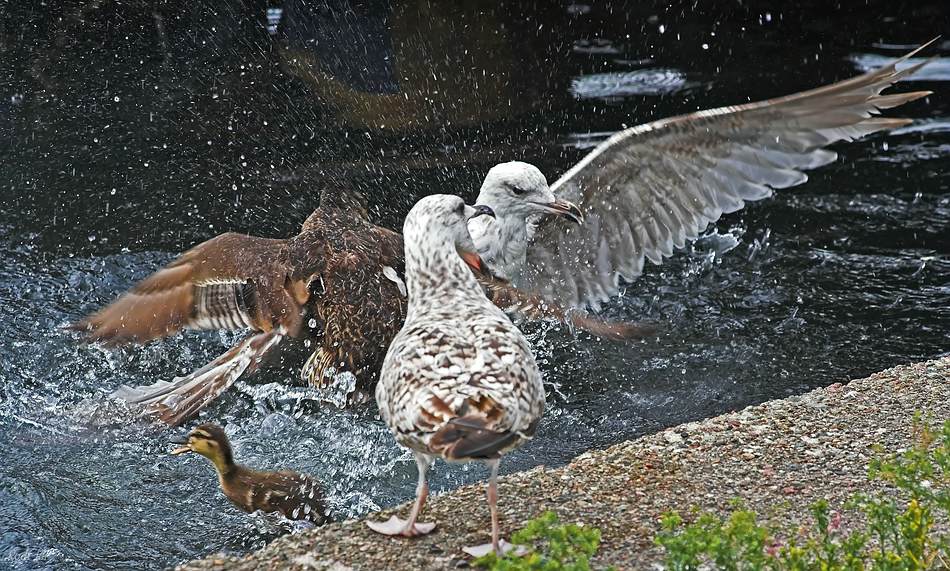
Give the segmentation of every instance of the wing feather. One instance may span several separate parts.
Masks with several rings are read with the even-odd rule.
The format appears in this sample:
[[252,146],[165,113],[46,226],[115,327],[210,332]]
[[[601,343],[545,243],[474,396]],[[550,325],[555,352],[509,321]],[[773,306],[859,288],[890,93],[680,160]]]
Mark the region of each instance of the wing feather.
[[748,202],[768,198],[774,191],[806,183],[806,171],[835,161],[837,154],[822,147],[838,141],[847,141],[907,124],[908,119],[877,117],[881,110],[890,109],[930,94],[926,91],[880,95],[881,91],[918,70],[928,62],[897,69],[903,62],[930,43],[880,69],[826,86],[762,102],[718,108],[656,121],[619,132],[600,144],[551,186],[557,197],[577,203],[586,216],[580,229],[561,219],[547,218],[533,230],[523,270],[513,281],[520,287],[569,306],[588,305],[597,309],[600,303],[617,293],[621,278],[632,281],[641,273],[645,259],[657,264],[700,234],[724,214],[739,210]]
[[227,232],[193,248],[168,265],[145,279],[110,305],[72,325],[73,329],[84,331],[88,340],[112,344],[141,343],[173,334],[182,329],[235,329],[248,328],[260,331],[271,331],[281,324],[293,332],[296,328],[295,320],[299,319],[300,289],[297,284],[288,283],[289,269],[286,265],[286,240],[262,238]]

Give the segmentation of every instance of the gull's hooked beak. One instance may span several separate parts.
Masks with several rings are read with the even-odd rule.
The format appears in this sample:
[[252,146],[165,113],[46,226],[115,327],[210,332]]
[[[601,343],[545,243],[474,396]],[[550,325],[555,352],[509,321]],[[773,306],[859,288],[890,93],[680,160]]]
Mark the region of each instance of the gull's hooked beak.
[[193,452],[189,444],[189,437],[185,437],[179,439],[171,440],[170,443],[180,445],[170,452],[170,454],[175,455],[179,455],[184,453]]
[[493,210],[488,206],[484,205],[475,205],[474,207],[475,213],[467,220],[471,220],[481,216],[488,216],[495,219],[495,214]]
[[[471,251],[457,245],[457,252],[465,262],[476,274],[488,277],[493,277],[489,269],[477,252]],[[488,216],[495,219],[495,213],[489,206],[483,205],[473,205],[474,213],[467,219],[470,221],[481,216]]]
[[576,224],[581,224],[584,218],[582,213],[578,206],[571,202],[560,199],[555,199],[554,203],[545,203],[533,202],[537,205],[549,213],[567,218]]

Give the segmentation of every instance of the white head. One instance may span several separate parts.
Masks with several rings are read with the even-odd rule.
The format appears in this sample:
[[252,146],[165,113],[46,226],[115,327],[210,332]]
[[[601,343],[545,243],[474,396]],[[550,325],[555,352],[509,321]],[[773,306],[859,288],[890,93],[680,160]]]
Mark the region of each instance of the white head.
[[583,217],[577,206],[567,201],[557,199],[551,191],[545,177],[538,168],[528,163],[514,161],[498,164],[489,170],[478,195],[477,203],[491,207],[503,218],[515,217],[524,220],[546,214],[552,214],[564,216],[579,224]]
[[460,197],[451,195],[432,195],[424,198],[417,202],[410,211],[404,223],[403,232],[407,265],[413,265],[420,269],[444,262],[447,253],[449,259],[457,259],[456,253],[470,266],[480,272],[487,271],[478,254],[468,230],[468,221],[481,216],[495,216],[493,209],[482,205],[472,206],[466,205]]

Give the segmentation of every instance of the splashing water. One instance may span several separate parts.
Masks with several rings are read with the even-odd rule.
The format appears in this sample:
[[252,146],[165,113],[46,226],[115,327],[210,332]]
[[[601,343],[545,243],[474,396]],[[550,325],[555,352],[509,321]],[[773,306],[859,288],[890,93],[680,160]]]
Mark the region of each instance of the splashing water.
[[[720,19],[663,13],[662,30],[632,36],[621,5],[575,5],[539,27],[500,26],[503,15],[483,10],[478,25],[500,31],[489,57],[476,60],[463,35],[418,53],[438,54],[462,75],[478,64],[476,102],[443,97],[438,69],[414,74],[427,102],[420,116],[454,105],[478,127],[431,120],[435,130],[352,127],[394,98],[345,77],[320,97],[339,96],[332,106],[314,95],[312,77],[282,73],[297,60],[261,61],[260,57],[286,57],[280,50],[259,49],[299,17],[299,6],[287,1],[282,12],[261,13],[260,40],[240,35],[238,24],[138,13],[118,4],[65,20],[63,35],[87,22],[61,59],[23,60],[32,73],[0,100],[0,131],[15,143],[0,167],[4,208],[0,209],[0,465],[0,568],[159,568],[219,550],[245,552],[290,529],[286,523],[238,511],[220,494],[211,464],[199,456],[171,457],[168,441],[183,432],[143,423],[126,406],[105,399],[117,386],[146,384],[188,373],[240,341],[242,333],[190,333],[142,347],[111,349],[81,343],[61,326],[101,306],[193,244],[230,229],[271,236],[290,235],[315,205],[321,181],[373,173],[368,193],[374,216],[396,229],[414,199],[430,190],[473,196],[487,167],[498,160],[525,159],[538,162],[551,179],[615,130],[652,118],[783,94],[854,73],[846,52],[784,45],[780,55],[758,48],[751,36],[718,34],[705,51],[683,32],[684,20],[701,29]],[[604,311],[609,318],[653,321],[661,327],[659,339],[634,343],[607,343],[548,324],[523,324],[545,375],[549,407],[535,440],[503,461],[504,472],[562,463],[585,451],[662,428],[909,362],[946,354],[950,315],[950,106],[934,96],[907,111],[919,120],[895,133],[839,147],[840,160],[810,175],[810,181],[726,218],[662,266],[652,266]],[[237,384],[198,419],[225,425],[239,461],[260,468],[292,468],[323,481],[333,518],[350,518],[412,498],[416,476],[412,456],[397,446],[371,403],[341,410],[347,379],[328,392],[293,385],[311,348],[286,343],[278,359]],[[375,38],[372,45],[391,50],[377,70],[388,89],[416,71],[397,43]],[[431,475],[435,493],[482,479],[483,467],[438,465]],[[52,45],[23,12],[25,58],[47,58]],[[787,10],[747,34],[764,34],[795,21]],[[631,81],[628,62],[648,63],[664,73]],[[715,89],[684,91],[681,79],[715,78]],[[941,64],[918,88],[947,90]],[[115,26],[128,31],[120,48],[100,49]],[[435,42],[445,23],[437,17],[419,38]],[[212,79],[202,84],[200,69],[220,64]],[[394,11],[395,30],[413,18]],[[862,47],[889,36],[882,27]],[[575,77],[585,86],[597,88],[578,97]],[[506,85],[521,90],[494,99]],[[60,60],[72,67],[57,76]]]

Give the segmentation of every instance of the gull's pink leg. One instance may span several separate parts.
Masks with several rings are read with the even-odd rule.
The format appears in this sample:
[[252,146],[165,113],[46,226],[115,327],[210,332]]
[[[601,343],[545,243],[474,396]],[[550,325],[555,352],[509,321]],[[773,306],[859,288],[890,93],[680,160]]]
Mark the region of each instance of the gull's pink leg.
[[487,499],[489,506],[491,518],[492,532],[492,550],[499,556],[503,555],[500,545],[500,534],[497,507],[497,500],[498,496],[497,489],[497,476],[498,462],[496,462],[493,467],[487,491]]
[[492,539],[491,543],[472,547],[463,548],[464,552],[474,557],[480,557],[488,553],[493,551],[496,555],[500,556],[514,548],[514,546],[500,539],[500,528],[498,519],[497,504],[497,476],[500,460],[494,460],[488,463],[491,468],[491,474],[488,485],[487,492],[487,499],[491,515],[492,531]]
[[369,528],[377,532],[386,535],[401,535],[407,537],[413,537],[431,533],[436,527],[436,523],[417,523],[417,519],[425,504],[428,494],[428,488],[426,474],[431,462],[426,456],[415,453],[419,477],[416,490],[416,499],[407,521],[394,516],[385,522],[366,521]]

